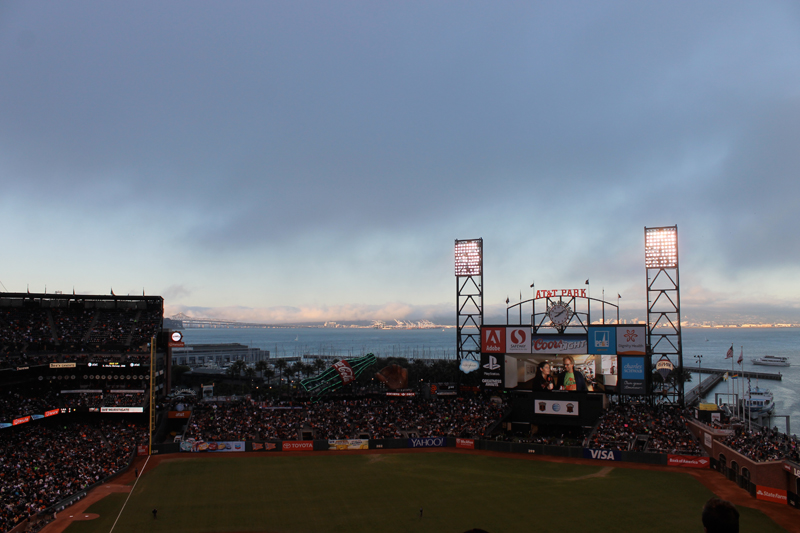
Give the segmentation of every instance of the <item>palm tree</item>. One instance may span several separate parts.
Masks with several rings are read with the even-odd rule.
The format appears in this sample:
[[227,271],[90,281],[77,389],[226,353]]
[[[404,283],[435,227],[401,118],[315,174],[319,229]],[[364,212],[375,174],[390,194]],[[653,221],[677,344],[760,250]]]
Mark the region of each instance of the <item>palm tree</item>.
[[275,375],[275,372],[273,368],[269,366],[267,366],[262,372],[262,379],[268,383],[270,383],[272,379]]
[[261,373],[262,380],[264,377],[264,373],[269,367],[269,363],[265,360],[260,360],[255,363],[254,368],[257,371]]
[[241,360],[237,360],[227,369],[227,373],[230,377],[235,378],[240,377],[242,372],[247,368],[245,362]]
[[275,363],[274,362],[274,367],[278,369],[279,371],[279,384],[282,384],[283,374],[284,371],[288,369],[288,364],[286,360],[284,359],[277,359]]
[[324,360],[317,358],[319,359],[315,359],[311,365],[312,368],[315,373],[319,373],[323,371],[327,366],[327,364]]

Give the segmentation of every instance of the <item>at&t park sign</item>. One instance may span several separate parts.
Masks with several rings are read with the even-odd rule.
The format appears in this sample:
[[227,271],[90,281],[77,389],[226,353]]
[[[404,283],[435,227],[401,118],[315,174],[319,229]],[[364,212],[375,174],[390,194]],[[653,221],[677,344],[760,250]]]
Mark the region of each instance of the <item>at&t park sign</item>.
[[535,299],[544,298],[549,298],[580,297],[585,298],[587,297],[587,293],[586,289],[557,289],[553,290],[536,290]]

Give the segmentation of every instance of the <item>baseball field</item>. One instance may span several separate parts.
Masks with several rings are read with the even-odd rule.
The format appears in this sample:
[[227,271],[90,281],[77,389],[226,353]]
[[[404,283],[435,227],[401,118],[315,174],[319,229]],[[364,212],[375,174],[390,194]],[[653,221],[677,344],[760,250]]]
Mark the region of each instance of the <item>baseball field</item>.
[[[493,533],[511,532],[620,531],[702,531],[700,516],[703,503],[714,494],[688,472],[622,468],[611,463],[576,464],[453,452],[356,454],[344,452],[302,455],[265,454],[261,456],[234,457],[229,455],[171,456],[150,463],[129,492],[113,492],[84,511],[91,520],[72,522],[65,531],[71,533],[191,532],[196,533],[249,532],[461,532],[478,527]],[[776,532],[784,530],[759,510],[740,506],[742,531]]]

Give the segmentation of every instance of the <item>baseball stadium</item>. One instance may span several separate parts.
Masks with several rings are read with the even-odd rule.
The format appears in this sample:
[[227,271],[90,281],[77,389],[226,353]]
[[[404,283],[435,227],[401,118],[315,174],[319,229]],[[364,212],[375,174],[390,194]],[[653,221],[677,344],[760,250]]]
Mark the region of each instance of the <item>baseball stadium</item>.
[[245,352],[232,356],[217,375],[175,363],[184,345],[181,328],[165,319],[162,296],[0,293],[0,532],[84,533],[105,532],[385,532],[652,531],[701,531],[703,504],[715,497],[731,502],[738,511],[742,531],[798,531],[800,457],[795,439],[722,405],[700,403],[700,396],[684,389],[676,226],[645,229],[645,268],[647,275],[647,324],[622,324],[618,301],[590,297],[589,279],[569,288],[531,288],[531,299],[508,305],[504,323],[484,322],[482,239],[455,240],[456,358],[450,361],[417,361],[367,354],[360,357],[289,361]]

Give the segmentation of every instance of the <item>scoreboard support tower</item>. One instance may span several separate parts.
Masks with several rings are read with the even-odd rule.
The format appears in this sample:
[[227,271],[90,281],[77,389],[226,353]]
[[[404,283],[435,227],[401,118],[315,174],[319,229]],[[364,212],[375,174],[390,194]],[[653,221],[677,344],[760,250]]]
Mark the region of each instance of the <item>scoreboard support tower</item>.
[[455,259],[457,330],[457,364],[461,367],[461,361],[466,359],[480,362],[481,341],[480,337],[483,320],[483,252],[482,248],[483,240],[479,239],[455,240]]

